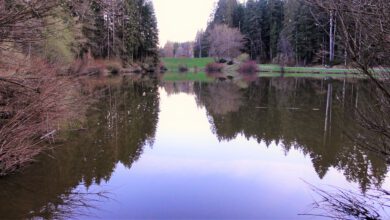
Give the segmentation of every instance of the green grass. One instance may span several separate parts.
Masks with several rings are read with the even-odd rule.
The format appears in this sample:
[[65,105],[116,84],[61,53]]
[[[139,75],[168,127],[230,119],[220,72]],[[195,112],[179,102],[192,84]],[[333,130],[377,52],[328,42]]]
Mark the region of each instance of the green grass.
[[184,65],[188,67],[189,69],[193,71],[194,67],[196,67],[200,69],[204,69],[207,64],[212,62],[214,61],[213,58],[163,58],[162,60],[166,67],[167,67],[169,72],[178,72],[178,68],[180,65]]
[[[356,70],[350,69],[331,68],[311,67],[285,67],[284,70],[285,72],[298,73],[334,73],[338,74],[347,73],[356,73]],[[278,65],[270,64],[261,64],[260,66],[260,70],[264,72],[273,72],[280,73],[282,68]]]
[[[209,77],[204,73],[204,69],[208,63],[214,62],[214,58],[163,58],[162,60],[165,65],[168,69],[168,72],[165,74],[163,79],[167,81],[213,81],[214,79]],[[322,78],[327,77],[340,78],[349,77],[347,78],[360,77],[355,74],[358,71],[351,69],[330,68],[312,67],[285,67],[284,70],[285,72],[284,77],[297,77]],[[257,76],[264,77],[280,77],[281,68],[279,65],[271,64],[260,64],[259,66],[261,71]],[[239,65],[235,65],[231,66],[225,66],[225,75],[229,75],[233,76],[237,79],[241,78],[235,69],[237,69]],[[182,65],[187,66],[190,70],[186,73],[179,73],[178,68]],[[196,68],[199,73],[194,73]]]
[[[169,81],[199,81],[208,82],[214,80],[208,76],[204,71],[205,66],[209,63],[214,62],[213,58],[163,58],[162,60],[164,64],[168,69],[167,73],[164,74],[164,80]],[[187,66],[190,70],[186,73],[180,73],[178,70],[181,65]],[[197,69],[198,73],[195,73],[195,69]]]
[[[359,76],[351,74],[330,73],[322,73],[318,74],[308,73],[285,73],[283,77],[289,78],[287,77],[302,78],[323,78],[327,77],[338,78],[358,78]],[[258,74],[261,77],[279,77],[282,75],[279,73],[273,72],[275,73],[269,72],[263,72]]]

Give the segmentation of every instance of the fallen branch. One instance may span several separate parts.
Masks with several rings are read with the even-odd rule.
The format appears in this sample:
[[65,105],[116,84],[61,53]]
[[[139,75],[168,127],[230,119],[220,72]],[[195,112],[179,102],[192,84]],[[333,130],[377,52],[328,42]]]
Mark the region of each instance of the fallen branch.
[[8,83],[19,86],[25,88],[29,89],[39,94],[40,93],[39,89],[30,87],[28,86],[15,81],[2,77],[0,77],[0,81]]

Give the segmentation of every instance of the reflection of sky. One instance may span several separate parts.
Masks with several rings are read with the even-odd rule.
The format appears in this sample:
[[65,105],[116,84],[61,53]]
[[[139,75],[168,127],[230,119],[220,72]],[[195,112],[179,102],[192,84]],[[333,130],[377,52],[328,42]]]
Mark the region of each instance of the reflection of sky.
[[244,219],[286,219],[309,218],[297,215],[310,211],[310,204],[313,200],[313,195],[304,180],[318,186],[326,184],[347,188],[356,187],[346,181],[343,175],[334,169],[330,169],[324,179],[320,180],[313,167],[310,158],[303,156],[298,150],[292,150],[286,154],[281,147],[273,143],[268,149],[264,143],[259,144],[254,140],[239,136],[235,140],[228,142],[219,142],[216,136],[212,134],[210,125],[204,108],[197,108],[194,96],[183,94],[173,95],[168,97],[164,91],[160,90],[161,96],[159,122],[154,146],[146,149],[141,157],[130,170],[119,164],[110,181],[103,186],[94,186],[91,190],[110,190],[112,200],[96,206],[101,210],[94,214],[104,219],[154,218],[167,219],[198,218],[219,219],[223,218]]

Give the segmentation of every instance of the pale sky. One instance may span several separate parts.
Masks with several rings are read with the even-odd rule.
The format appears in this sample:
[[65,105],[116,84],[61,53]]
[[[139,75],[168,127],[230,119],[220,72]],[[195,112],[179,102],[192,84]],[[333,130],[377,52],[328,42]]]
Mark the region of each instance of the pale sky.
[[[218,0],[152,0],[154,6],[158,24],[160,42],[160,46],[164,46],[167,41],[182,42],[191,41],[195,40],[196,34],[198,30],[203,29],[203,30],[207,27],[207,23],[214,8]],[[246,0],[239,0],[239,2],[243,2]]]
[[168,40],[177,42],[194,41],[197,31],[201,29],[205,29],[211,13],[214,7],[216,0],[152,0],[154,5],[155,10],[158,23],[160,42],[160,46],[163,46]]

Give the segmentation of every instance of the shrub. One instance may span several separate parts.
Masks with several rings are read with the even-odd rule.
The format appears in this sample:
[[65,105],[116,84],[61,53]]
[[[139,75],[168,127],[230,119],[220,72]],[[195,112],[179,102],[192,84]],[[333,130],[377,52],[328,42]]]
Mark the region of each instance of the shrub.
[[238,71],[241,73],[249,74],[253,74],[259,72],[259,68],[256,62],[254,61],[249,61],[242,63],[240,66]]
[[13,172],[34,160],[35,156],[47,148],[48,142],[52,142],[53,138],[62,124],[72,120],[84,114],[85,110],[82,104],[84,101],[80,98],[78,82],[68,77],[57,76],[58,68],[39,60],[33,60],[33,65],[25,67],[19,71],[19,75],[9,76],[0,76],[0,100],[3,104],[0,108],[2,115],[0,122],[0,177]]
[[122,69],[123,69],[121,61],[117,60],[108,60],[96,59],[89,58],[85,59],[81,59],[74,61],[70,68],[69,69],[69,73],[72,74],[78,75],[99,76],[112,74],[110,75],[116,75],[120,74]]
[[234,65],[234,61],[233,60],[229,60],[231,61],[227,62],[227,65]]
[[106,67],[110,74],[111,73],[113,75],[117,75],[119,74],[121,69],[121,65],[119,63],[113,62],[112,63],[108,63]]
[[180,73],[183,73],[188,72],[189,68],[185,65],[179,65],[179,68],[178,69]]
[[160,73],[164,73],[169,70],[168,69],[164,64],[165,63],[160,62],[159,65],[159,69]]
[[248,54],[244,53],[240,55],[236,58],[238,62],[245,62],[249,61],[250,57]]
[[218,63],[222,63],[222,64],[227,62],[227,60],[223,58],[222,58],[218,60]]
[[222,72],[223,68],[223,64],[219,63],[210,63],[206,65],[206,72],[209,73],[218,73]]

